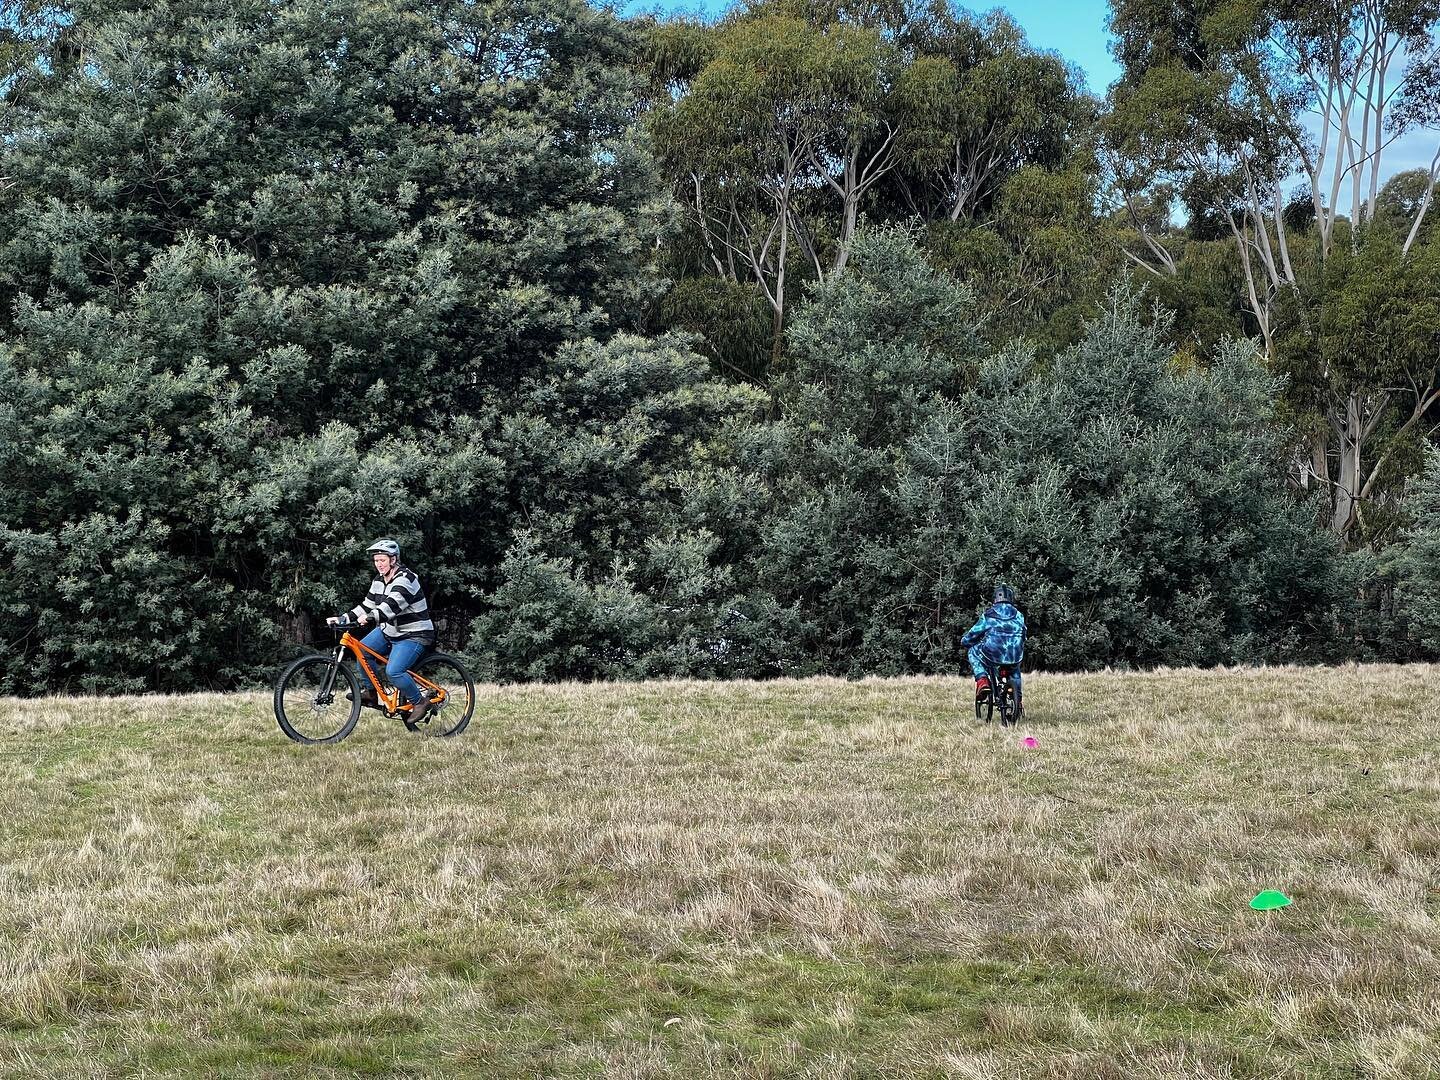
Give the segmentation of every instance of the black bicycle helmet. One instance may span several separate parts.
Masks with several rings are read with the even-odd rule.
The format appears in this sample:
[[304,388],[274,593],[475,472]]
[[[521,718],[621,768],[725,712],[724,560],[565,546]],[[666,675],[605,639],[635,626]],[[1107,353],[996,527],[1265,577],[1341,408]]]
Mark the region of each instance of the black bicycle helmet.
[[1015,601],[1015,591],[1007,584],[1001,583],[996,586],[993,596],[993,603],[997,604],[1002,603],[1013,604]]

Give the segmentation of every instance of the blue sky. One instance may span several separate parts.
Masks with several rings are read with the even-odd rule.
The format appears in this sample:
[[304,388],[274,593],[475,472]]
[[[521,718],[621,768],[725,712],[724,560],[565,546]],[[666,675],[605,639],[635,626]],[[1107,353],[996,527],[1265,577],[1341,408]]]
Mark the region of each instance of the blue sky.
[[1106,28],[1109,11],[1107,2],[1092,0],[1074,0],[1064,3],[1042,0],[1012,0],[1004,4],[987,6],[973,10],[987,10],[1001,6],[1024,29],[1030,42],[1038,48],[1057,52],[1068,61],[1079,66],[1086,75],[1088,89],[1102,96],[1120,72],[1109,52],[1110,36]]

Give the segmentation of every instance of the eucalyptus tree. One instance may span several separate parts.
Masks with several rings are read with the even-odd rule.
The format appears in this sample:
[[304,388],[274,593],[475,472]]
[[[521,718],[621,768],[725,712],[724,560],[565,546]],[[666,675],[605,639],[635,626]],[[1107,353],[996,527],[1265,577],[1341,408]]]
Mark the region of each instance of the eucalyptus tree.
[[1080,74],[1057,54],[1031,49],[1018,25],[1001,11],[977,19],[936,3],[909,24],[904,39],[912,59],[898,88],[916,121],[905,132],[898,165],[877,195],[876,215],[893,219],[913,215],[926,223],[926,246],[936,264],[954,273],[975,291],[992,340],[1025,333],[1048,347],[1069,344],[1117,271],[1120,249],[1107,222],[1099,216],[1098,166],[1093,152],[1094,100],[1085,92]]
[[[1281,297],[1276,366],[1289,377],[1289,397],[1303,423],[1312,423],[1304,474],[1328,490],[1331,527],[1337,534],[1372,544],[1389,540],[1395,518],[1395,498],[1406,475],[1418,467],[1426,438],[1440,428],[1440,245],[1428,236],[1405,252],[1402,237],[1383,208],[1370,227],[1361,230],[1357,244],[1341,243],[1325,258],[1316,258],[1316,243],[1299,248],[1297,286]],[[1388,184],[1377,201],[1387,203]]]
[[[1417,253],[1440,171],[1440,47],[1434,39],[1440,8],[1434,0],[1349,0],[1345,3],[1259,3],[1219,0],[1180,6],[1148,0],[1114,0],[1111,24],[1123,73],[1111,94],[1105,133],[1116,187],[1131,211],[1147,192],[1179,193],[1194,220],[1212,215],[1230,236],[1241,273],[1246,313],[1269,358],[1303,385],[1326,388],[1320,396],[1298,401],[1306,442],[1295,463],[1299,482],[1327,492],[1331,530],[1348,539],[1357,538],[1365,501],[1376,496],[1380,465],[1391,457],[1391,440],[1421,423],[1437,399],[1433,365],[1398,363],[1372,349],[1389,331],[1353,340],[1361,352],[1327,350],[1316,313],[1339,298],[1332,290],[1338,276],[1325,269],[1343,244],[1350,259],[1385,232],[1402,261],[1397,272],[1417,286],[1426,272]],[[1435,133],[1435,154],[1403,221],[1378,221],[1388,150],[1402,137],[1420,138]],[[1174,275],[1175,256],[1133,211],[1153,269]],[[1300,215],[1287,193],[1298,180],[1309,209]]]
[[[49,71],[65,68],[68,62],[59,46],[69,22],[65,6],[46,0],[11,0],[0,6],[0,141],[12,135],[18,105],[24,102],[30,89]],[[12,182],[8,175],[0,173],[0,192]]]
[[[1108,130],[1116,156],[1126,165],[1121,190],[1130,195],[1155,184],[1176,183],[1193,213],[1212,208],[1223,217],[1242,254],[1252,312],[1267,342],[1272,331],[1272,299],[1295,281],[1285,220],[1286,180],[1303,178],[1324,257],[1334,248],[1337,222],[1349,222],[1352,243],[1358,244],[1358,228],[1373,218],[1387,151],[1399,138],[1428,127],[1437,130],[1431,176],[1440,180],[1440,48],[1433,39],[1440,8],[1433,0],[1350,0],[1346,3],[1260,4],[1223,0],[1180,6],[1144,0],[1114,0],[1111,24],[1123,76],[1112,92]],[[1413,223],[1417,228],[1429,205],[1418,206]]]
[[1079,76],[1059,55],[1030,49],[1019,26],[1002,12],[992,12],[981,20],[938,4],[909,28],[904,39],[912,59],[899,90],[914,119],[902,136],[902,166],[894,178],[907,207],[923,220],[974,220],[992,205],[1007,178],[1025,166],[1057,170],[1070,162],[1091,110],[1079,87]]
[[[1030,49],[1014,22],[999,14],[980,19],[958,13],[941,0],[912,4],[821,3],[816,0],[765,0],[737,10],[712,27],[684,19],[647,27],[650,74],[655,87],[650,128],[661,166],[687,216],[689,236],[676,242],[679,276],[698,274],[755,288],[772,314],[772,362],[781,354],[786,316],[799,282],[825,282],[846,267],[850,241],[863,214],[878,222],[913,218],[966,229],[995,217],[1008,185],[1028,169],[1050,174],[1072,170],[1065,214],[1037,218],[1005,237],[1006,289],[992,291],[998,308],[1027,303],[1058,280],[1044,261],[1054,238],[1021,253],[1022,237],[1055,225],[1077,207],[1090,211],[1095,198],[1086,188],[1085,135],[1090,113],[1076,75],[1057,57]],[[1033,179],[1007,206],[1011,217],[1044,203]],[[710,289],[727,323],[738,294],[719,287]],[[970,270],[993,281],[994,252],[986,251]],[[969,253],[938,230],[939,248]],[[697,311],[696,286],[686,286],[687,310]]]
[[[773,356],[779,355],[795,256],[820,280],[842,269],[865,195],[894,164],[896,138],[905,121],[898,111],[893,86],[901,58],[897,49],[877,28],[838,23],[820,27],[796,15],[761,8],[734,15],[712,29],[704,63],[672,102],[661,101],[649,120],[658,155],[701,240],[708,268],[718,277],[755,283],[773,311]],[[658,59],[678,37],[662,27],[657,33]],[[834,213],[817,216],[813,207],[827,194],[833,199]]]

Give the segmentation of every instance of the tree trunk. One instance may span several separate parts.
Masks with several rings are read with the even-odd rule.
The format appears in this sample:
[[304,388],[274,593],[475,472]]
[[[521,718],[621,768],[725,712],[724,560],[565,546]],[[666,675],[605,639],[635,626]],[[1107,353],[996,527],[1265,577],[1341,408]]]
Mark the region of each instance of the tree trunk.
[[843,271],[848,260],[850,241],[854,234],[858,221],[858,192],[846,200],[843,213],[841,237],[832,274],[837,275]]
[[1336,436],[1338,455],[1337,473],[1332,491],[1331,531],[1345,543],[1355,523],[1361,482],[1361,457],[1363,446],[1363,420],[1359,392],[1352,392],[1346,397],[1343,416],[1332,416],[1332,426]]
[[787,178],[784,202],[781,210],[780,237],[777,255],[771,367],[773,371],[782,356],[783,346],[784,314],[786,299],[785,293],[786,265],[788,254],[789,230],[789,182]]

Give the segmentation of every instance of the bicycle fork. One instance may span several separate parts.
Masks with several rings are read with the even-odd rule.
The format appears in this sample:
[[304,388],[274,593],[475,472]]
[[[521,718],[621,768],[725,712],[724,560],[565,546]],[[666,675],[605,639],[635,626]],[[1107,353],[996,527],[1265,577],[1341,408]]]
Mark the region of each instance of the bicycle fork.
[[327,669],[326,674],[313,700],[316,705],[328,705],[333,702],[335,681],[338,675],[339,664],[343,662],[341,658],[344,653],[343,647],[336,649],[335,663]]

